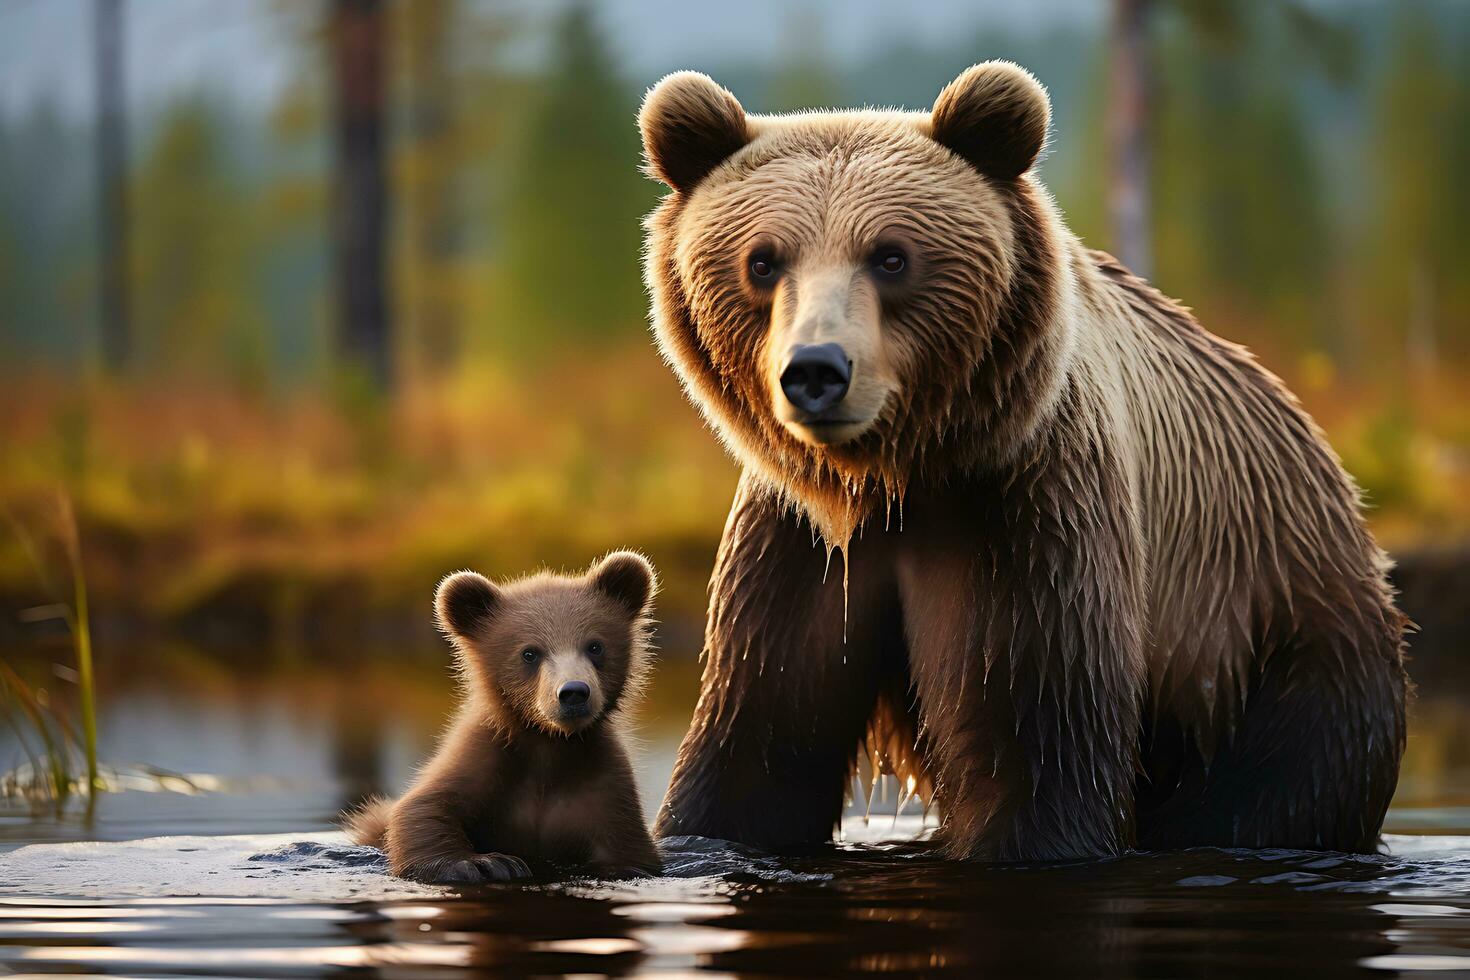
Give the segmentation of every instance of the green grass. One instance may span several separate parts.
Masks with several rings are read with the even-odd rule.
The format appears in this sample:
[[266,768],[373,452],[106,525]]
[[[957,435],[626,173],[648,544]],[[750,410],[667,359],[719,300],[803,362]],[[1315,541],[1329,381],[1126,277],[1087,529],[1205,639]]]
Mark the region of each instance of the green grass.
[[80,693],[84,748],[87,770],[87,784],[89,797],[94,795],[99,786],[97,756],[96,706],[91,634],[85,573],[81,557],[81,543],[74,512],[69,498],[63,495],[61,499],[62,527],[73,588],[73,603],[68,621],[75,648]]
[[[0,777],[0,795],[25,797],[37,802],[50,802],[59,814],[69,797],[80,787],[87,795],[89,811],[99,790],[106,788],[98,769],[95,682],[91,629],[80,536],[70,498],[63,493],[57,495],[54,532],[64,551],[70,579],[70,605],[60,601],[26,611],[25,618],[34,621],[60,617],[68,627],[74,649],[81,720],[81,738],[58,703],[54,702],[45,688],[30,684],[6,662],[0,662],[0,711],[28,759],[26,764]],[[8,514],[11,526],[40,583],[49,595],[59,595],[37,540],[17,518]],[[79,753],[85,764],[85,781],[79,780],[75,762]]]
[[0,776],[0,795],[25,797],[37,802],[51,801],[59,812],[72,792],[75,780],[72,771],[75,737],[64,717],[52,710],[44,692],[26,683],[9,664],[0,660],[0,711],[28,759],[27,763]]

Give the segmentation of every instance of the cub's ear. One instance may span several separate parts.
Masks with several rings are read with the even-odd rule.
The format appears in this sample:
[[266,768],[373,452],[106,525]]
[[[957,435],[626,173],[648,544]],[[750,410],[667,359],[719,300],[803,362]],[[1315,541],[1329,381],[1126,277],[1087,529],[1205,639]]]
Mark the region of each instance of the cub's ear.
[[444,578],[436,589],[434,605],[436,622],[440,629],[452,638],[459,640],[470,640],[493,619],[502,601],[502,595],[499,589],[481,574],[461,570]]
[[1003,180],[1014,179],[1029,170],[1045,145],[1051,107],[1045,89],[1027,70],[1007,61],[990,61],[969,68],[941,91],[931,112],[932,138],[966,160],[984,175]]
[[642,615],[648,612],[658,588],[657,576],[650,562],[641,555],[630,551],[618,551],[608,555],[595,564],[589,572],[592,586],[612,598],[634,615]]
[[642,136],[647,173],[675,190],[687,193],[717,166],[750,140],[744,109],[732,94],[704,74],[691,71],[680,71],[666,76],[647,93],[639,113],[639,126]]

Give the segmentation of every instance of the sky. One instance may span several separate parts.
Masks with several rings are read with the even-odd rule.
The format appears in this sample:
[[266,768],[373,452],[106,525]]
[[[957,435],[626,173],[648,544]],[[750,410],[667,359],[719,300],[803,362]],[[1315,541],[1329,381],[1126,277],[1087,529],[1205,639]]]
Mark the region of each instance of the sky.
[[[881,44],[903,41],[925,47],[988,23],[1011,32],[1038,31],[1057,24],[1098,23],[1106,11],[1107,0],[925,0],[919,3],[896,3],[891,0],[744,0],[738,4],[677,0],[604,0],[594,3],[609,40],[631,77],[651,77],[676,68],[713,65],[735,60],[762,62],[785,54],[783,30],[792,23],[793,11],[810,13],[830,32],[823,39],[827,56],[845,61]],[[175,94],[197,90],[226,91],[247,109],[269,105],[290,80],[296,56],[278,0],[123,0],[127,19],[125,58],[129,104],[136,109],[152,108]],[[93,103],[92,48],[93,0],[0,0],[0,113],[13,118],[44,99],[70,119],[90,118]],[[562,5],[544,0],[501,0],[498,6],[517,8],[529,19],[542,18]]]
[[[247,0],[124,0],[127,18],[125,62],[130,105],[150,105],[171,93],[201,86],[232,89],[245,103],[270,100],[289,80],[295,54],[282,36],[269,1]],[[93,101],[92,50],[93,0],[0,0],[0,111],[11,117],[46,99],[68,117],[91,116]]]

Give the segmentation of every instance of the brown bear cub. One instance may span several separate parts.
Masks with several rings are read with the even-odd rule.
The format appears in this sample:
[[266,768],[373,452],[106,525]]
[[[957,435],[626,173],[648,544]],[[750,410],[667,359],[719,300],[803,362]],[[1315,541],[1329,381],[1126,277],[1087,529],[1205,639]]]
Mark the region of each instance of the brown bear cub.
[[605,874],[657,872],[660,861],[646,825],[620,722],[620,709],[640,692],[650,656],[647,636],[657,577],[647,559],[630,552],[615,552],[578,577],[543,574],[500,585],[470,571],[444,578],[434,597],[437,624],[453,643],[466,697],[437,750],[402,799],[376,801],[346,819],[352,840],[385,849],[394,875],[426,882],[461,883],[508,880],[571,865]]

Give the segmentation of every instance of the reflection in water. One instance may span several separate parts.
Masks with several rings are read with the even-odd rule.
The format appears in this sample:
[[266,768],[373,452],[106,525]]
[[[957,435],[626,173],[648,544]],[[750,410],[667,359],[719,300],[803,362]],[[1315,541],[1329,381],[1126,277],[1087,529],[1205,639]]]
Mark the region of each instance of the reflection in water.
[[489,901],[453,901],[430,907],[416,906],[431,915],[378,914],[345,923],[343,929],[361,944],[391,943],[403,946],[447,944],[459,948],[464,966],[513,974],[554,974],[565,973],[623,975],[634,972],[645,958],[644,945],[630,935],[629,920],[616,914],[616,907],[610,902],[553,891],[524,890]]
[[1189,975],[1205,967],[1235,973],[1256,964],[1307,971],[1334,964],[1349,965],[1368,955],[1387,955],[1397,948],[1376,929],[1383,923],[1358,900],[1341,896],[1304,896],[1281,887],[1210,893],[1176,884],[1195,871],[1220,871],[1219,854],[1178,862],[1135,859],[1072,868],[976,869],[923,861],[896,873],[886,859],[843,864],[841,874],[816,897],[806,888],[757,888],[744,891],[733,903],[739,914],[719,923],[763,939],[708,954],[701,964],[729,972],[780,973],[798,962],[825,962],[833,972],[951,972],[1008,976],[1028,973]]
[[[348,967],[394,977],[453,966],[514,975],[568,973],[613,975],[689,970],[735,974],[864,973],[987,975],[1170,976],[1268,974],[1314,976],[1378,969],[1470,969],[1470,838],[1395,838],[1404,856],[1363,858],[1303,852],[1196,851],[1066,865],[993,867],[959,865],[935,859],[922,843],[864,843],[774,856],[685,837],[668,841],[669,865],[688,875],[631,882],[491,886],[413,899],[320,903],[264,898],[71,902],[0,897],[0,968],[175,974],[321,975]],[[224,887],[249,887],[251,870],[294,854],[294,874],[360,873],[359,849],[329,851],[292,845],[237,865]]]
[[392,792],[386,784],[386,746],[387,736],[381,718],[343,700],[332,706],[331,721],[332,764],[339,788],[339,810],[354,808],[373,796]]
[[[281,976],[319,975],[352,969],[385,976],[425,975],[467,966],[499,973],[627,973],[692,970],[732,973],[1052,974],[1181,976],[1259,972],[1306,975],[1364,970],[1470,970],[1470,838],[1400,838],[1393,845],[1406,855],[1390,859],[1275,852],[1198,851],[1041,868],[960,866],[934,859],[922,843],[874,843],[891,818],[849,824],[850,843],[777,856],[693,839],[667,841],[670,876],[644,882],[483,888],[458,896],[321,902],[306,897],[182,898],[84,899],[109,893],[107,879],[73,887],[65,896],[5,887],[5,853],[0,853],[0,970]],[[214,775],[229,791],[193,795],[128,792],[103,796],[94,823],[34,819],[22,808],[0,809],[0,851],[35,840],[152,838],[170,834],[322,834],[341,808],[373,792],[397,792],[428,749],[453,704],[445,657],[391,664],[254,664],[249,672],[225,669],[218,658],[173,648],[130,661],[113,659],[103,676],[101,742],[105,761]],[[1420,690],[1390,831],[1470,834],[1470,687],[1451,671]],[[668,654],[637,720],[643,744],[640,784],[650,811],[662,793],[693,704],[698,668],[692,659]],[[225,871],[265,879],[283,871],[245,861]],[[302,868],[331,868],[331,851],[306,848]],[[310,890],[312,898],[348,894],[328,884]],[[282,894],[190,888],[189,894]],[[15,749],[0,736],[0,767]]]

